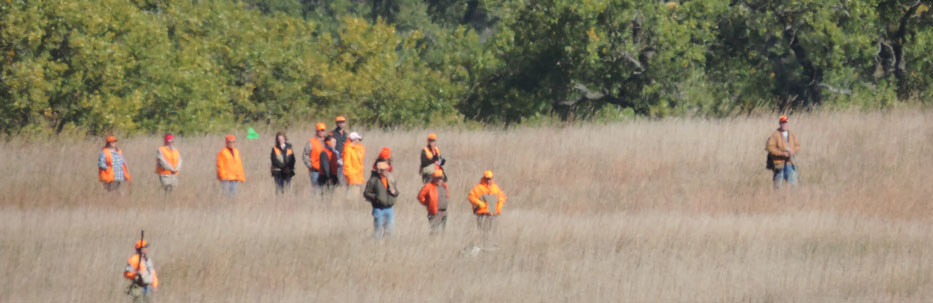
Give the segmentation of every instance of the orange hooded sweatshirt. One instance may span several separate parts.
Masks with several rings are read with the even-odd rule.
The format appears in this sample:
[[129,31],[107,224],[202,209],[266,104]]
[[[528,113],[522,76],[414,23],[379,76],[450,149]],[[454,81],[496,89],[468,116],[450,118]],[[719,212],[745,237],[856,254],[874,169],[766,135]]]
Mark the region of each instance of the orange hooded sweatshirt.
[[348,185],[363,185],[365,182],[363,161],[365,154],[365,147],[361,144],[357,144],[350,141],[345,144],[344,148],[344,152],[342,155],[344,164],[343,171],[347,181]]
[[[485,214],[496,215],[501,214],[501,210],[506,201],[506,194],[493,182],[487,182],[485,178],[482,178],[479,185],[474,186],[469,195],[469,202],[473,204],[474,214]],[[491,212],[487,201],[491,200],[496,200],[495,212]]]
[[218,153],[216,167],[217,165],[217,176],[220,181],[234,181],[245,182],[245,174],[239,152],[237,148],[230,149],[225,147]]
[[[417,196],[418,201],[427,207],[428,214],[433,215],[437,213],[439,209],[439,203],[440,199],[437,187],[437,185],[431,182],[425,184]],[[446,183],[441,182],[444,189],[446,199],[449,199],[449,191]],[[446,205],[442,206],[446,208]]]

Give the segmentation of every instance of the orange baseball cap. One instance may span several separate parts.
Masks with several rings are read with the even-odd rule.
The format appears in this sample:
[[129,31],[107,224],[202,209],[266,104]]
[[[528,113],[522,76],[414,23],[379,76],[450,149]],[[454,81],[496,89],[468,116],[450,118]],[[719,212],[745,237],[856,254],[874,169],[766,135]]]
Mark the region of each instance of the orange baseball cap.
[[321,122],[318,122],[316,125],[316,130],[320,131],[325,130],[326,130],[326,126],[325,123]]
[[379,154],[379,158],[387,159],[391,157],[391,150],[387,147],[383,147]]
[[483,172],[483,177],[489,179],[493,178],[493,172],[491,170],[487,170]]
[[144,240],[138,240],[140,241],[136,241],[135,245],[135,249],[139,249],[144,247],[148,247],[148,243]]
[[236,140],[235,136],[231,134],[229,134],[225,136],[225,141],[228,142],[235,142]]
[[428,140],[437,140],[437,135],[434,133],[430,133],[428,136]]
[[116,137],[112,136],[108,136],[107,138],[106,136],[106,142],[109,143],[116,142],[118,141]]
[[779,121],[783,123],[784,122],[788,122],[788,117],[786,115],[782,115],[781,117],[780,115]]
[[442,169],[436,168],[432,174],[433,177],[438,178],[443,178],[444,174],[444,173]]
[[345,122],[346,120],[347,119],[343,116],[337,116],[336,118],[336,122]]

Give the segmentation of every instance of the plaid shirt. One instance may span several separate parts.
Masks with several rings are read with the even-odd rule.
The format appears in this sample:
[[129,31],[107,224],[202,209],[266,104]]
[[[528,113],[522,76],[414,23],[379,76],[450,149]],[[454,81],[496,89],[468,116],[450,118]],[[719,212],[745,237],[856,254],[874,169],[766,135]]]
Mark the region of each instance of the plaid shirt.
[[122,158],[118,152],[114,149],[106,149],[101,151],[99,158],[98,164],[101,169],[108,169],[106,162],[106,156],[105,151],[109,150],[111,154],[113,171],[114,171],[114,181],[125,181],[124,170],[123,171],[124,162]]

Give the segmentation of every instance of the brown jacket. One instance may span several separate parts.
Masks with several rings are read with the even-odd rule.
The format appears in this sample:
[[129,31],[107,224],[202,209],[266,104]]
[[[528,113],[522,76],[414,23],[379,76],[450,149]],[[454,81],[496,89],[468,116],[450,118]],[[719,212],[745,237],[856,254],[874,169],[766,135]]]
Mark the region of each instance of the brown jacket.
[[792,157],[788,157],[784,156],[784,151],[789,149],[793,155],[800,152],[800,144],[795,135],[792,131],[788,130],[788,141],[786,144],[781,131],[775,130],[769,137],[767,142],[766,149],[768,153],[768,168],[772,168],[774,162],[785,162],[789,163],[792,162]]

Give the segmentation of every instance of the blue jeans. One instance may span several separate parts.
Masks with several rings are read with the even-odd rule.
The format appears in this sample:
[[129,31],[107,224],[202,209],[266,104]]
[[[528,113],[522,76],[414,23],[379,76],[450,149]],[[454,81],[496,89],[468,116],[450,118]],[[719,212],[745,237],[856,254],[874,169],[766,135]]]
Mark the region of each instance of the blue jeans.
[[374,238],[377,240],[382,239],[381,238],[390,236],[394,228],[394,212],[392,207],[383,209],[373,207],[372,214],[374,218]]
[[346,185],[346,178],[343,172],[343,166],[339,166],[341,167],[338,167],[337,174],[339,181],[338,185]]
[[309,172],[312,185],[313,188],[319,188],[321,187],[319,181],[320,177],[320,173],[319,172],[314,170],[310,170]]
[[222,180],[221,182],[222,186],[222,190],[224,194],[226,194],[230,196],[236,196],[237,193],[238,181],[230,181]]
[[774,169],[773,182],[775,189],[780,189],[783,182],[784,181],[792,185],[797,185],[797,174],[795,165],[792,163],[786,163],[783,169]]

